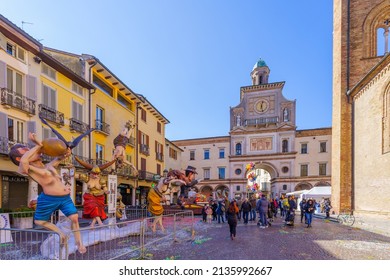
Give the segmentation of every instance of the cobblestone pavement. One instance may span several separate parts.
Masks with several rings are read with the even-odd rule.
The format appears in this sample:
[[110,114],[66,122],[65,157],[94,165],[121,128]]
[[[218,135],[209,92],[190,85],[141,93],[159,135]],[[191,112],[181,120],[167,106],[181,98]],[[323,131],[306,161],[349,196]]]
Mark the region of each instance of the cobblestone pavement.
[[301,224],[297,216],[294,227],[286,226],[281,218],[276,218],[271,227],[260,229],[255,222],[249,222],[248,226],[239,221],[237,228],[237,236],[235,240],[231,240],[227,223],[221,224],[208,224],[201,222],[200,218],[196,217],[195,232],[195,239],[185,238],[179,238],[179,242],[166,241],[147,249],[148,258],[152,259],[205,260],[211,259],[220,260],[245,260],[249,259],[270,260],[390,260],[390,237],[358,228],[345,226],[328,220],[320,219],[313,219],[312,228],[306,228],[305,223]]

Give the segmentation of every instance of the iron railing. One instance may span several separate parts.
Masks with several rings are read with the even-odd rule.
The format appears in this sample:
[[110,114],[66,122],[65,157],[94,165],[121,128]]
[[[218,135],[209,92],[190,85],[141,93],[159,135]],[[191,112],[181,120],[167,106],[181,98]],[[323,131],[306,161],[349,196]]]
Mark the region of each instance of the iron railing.
[[28,98],[18,93],[14,92],[7,88],[1,88],[1,104],[4,105],[8,106],[21,110],[30,114],[35,115],[35,112],[36,104],[35,100]]
[[96,130],[101,132],[107,135],[111,134],[110,133],[110,125],[100,120],[95,120],[95,126]]
[[64,124],[64,113],[58,111],[44,104],[39,104],[38,108],[40,117],[53,122],[55,123],[63,126]]
[[150,149],[148,145],[144,144],[140,144],[140,150],[139,148],[140,153],[147,155],[150,155]]
[[70,122],[69,125],[71,130],[74,130],[81,133],[85,132],[90,129],[90,126],[87,124],[75,118],[70,118]]

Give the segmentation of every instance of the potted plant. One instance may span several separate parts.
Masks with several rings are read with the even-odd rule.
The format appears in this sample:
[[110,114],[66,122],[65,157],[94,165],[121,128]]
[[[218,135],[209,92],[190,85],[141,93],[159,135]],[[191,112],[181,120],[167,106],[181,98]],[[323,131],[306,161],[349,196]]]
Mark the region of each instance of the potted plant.
[[34,228],[33,227],[33,221],[34,211],[30,208],[26,206],[21,206],[21,207],[13,209],[11,213],[10,212],[11,220],[11,224],[13,228],[24,229]]

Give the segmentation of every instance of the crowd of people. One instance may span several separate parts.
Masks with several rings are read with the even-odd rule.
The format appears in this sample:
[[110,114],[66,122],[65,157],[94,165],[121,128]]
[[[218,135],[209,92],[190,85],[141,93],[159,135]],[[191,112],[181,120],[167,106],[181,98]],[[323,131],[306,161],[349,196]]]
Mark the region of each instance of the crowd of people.
[[275,219],[279,216],[284,221],[285,225],[293,226],[295,219],[295,213],[299,205],[301,223],[305,222],[307,228],[312,227],[312,219],[314,211],[325,213],[328,219],[330,215],[331,204],[328,198],[324,198],[319,202],[312,198],[307,199],[303,198],[298,204],[298,199],[292,195],[285,196],[283,195],[279,198],[268,198],[263,194],[258,198],[252,196],[248,198],[228,200],[228,198],[212,200],[203,207],[202,214],[203,222],[212,223],[214,222],[219,224],[227,222],[229,226],[231,240],[234,240],[236,236],[236,228],[238,223],[242,221],[244,225],[255,221],[259,227],[263,229],[270,227]]

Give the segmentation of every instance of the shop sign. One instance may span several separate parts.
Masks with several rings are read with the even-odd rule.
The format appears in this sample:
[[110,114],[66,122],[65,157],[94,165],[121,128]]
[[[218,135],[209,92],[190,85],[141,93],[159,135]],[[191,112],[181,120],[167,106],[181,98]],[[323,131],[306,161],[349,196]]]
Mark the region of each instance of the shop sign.
[[8,182],[29,182],[29,181],[28,177],[13,176],[3,175],[2,178],[3,181]]

